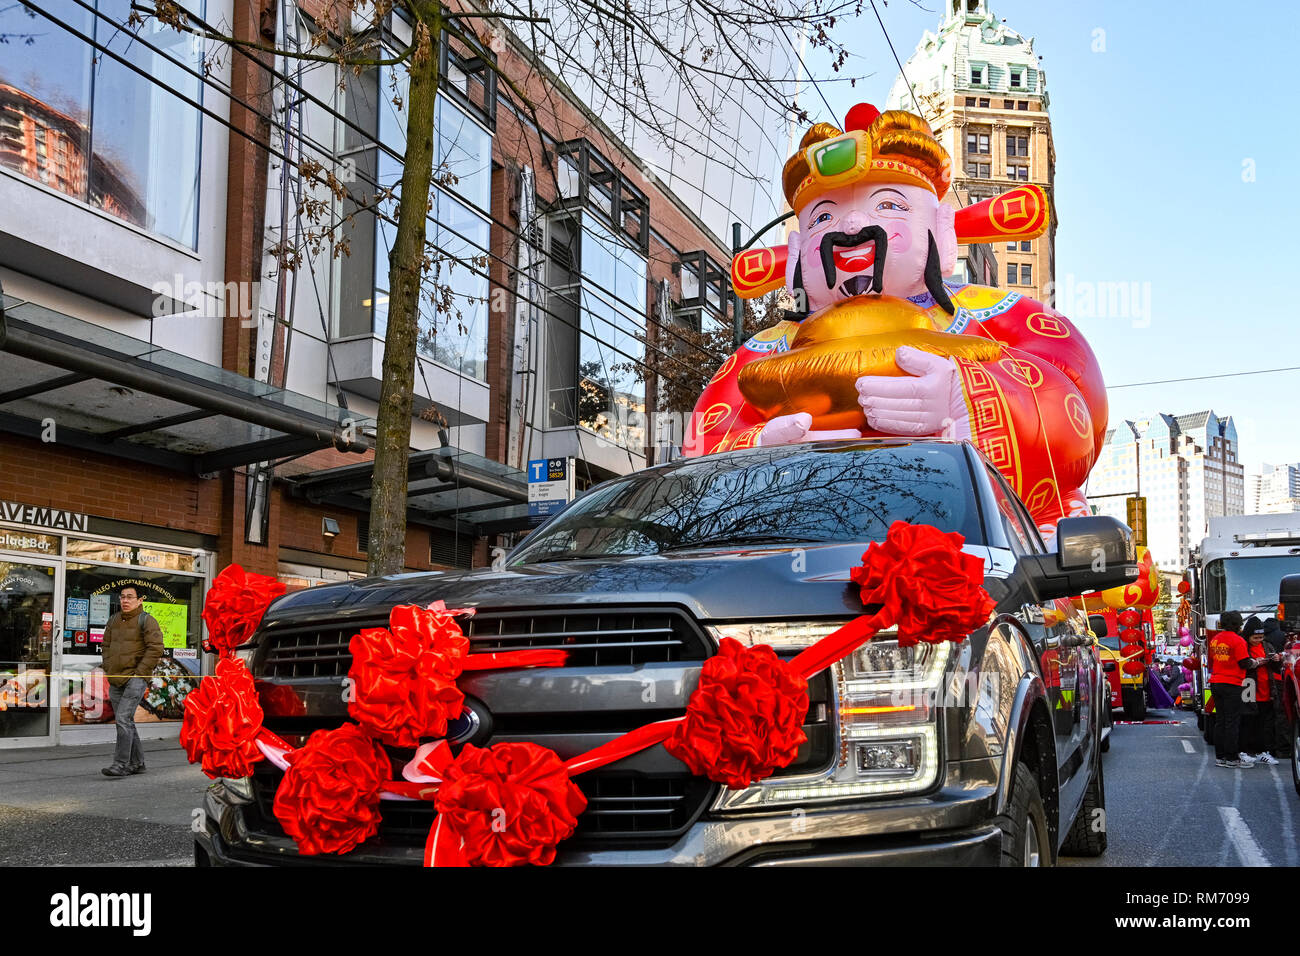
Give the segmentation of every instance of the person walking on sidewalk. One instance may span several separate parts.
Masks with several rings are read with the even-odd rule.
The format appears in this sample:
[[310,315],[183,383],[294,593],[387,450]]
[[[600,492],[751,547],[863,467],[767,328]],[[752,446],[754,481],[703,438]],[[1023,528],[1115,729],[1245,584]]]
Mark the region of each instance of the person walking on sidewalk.
[[1219,632],[1209,641],[1208,652],[1211,670],[1210,682],[1215,709],[1215,723],[1214,732],[1217,767],[1245,768],[1254,766],[1254,760],[1240,753],[1238,748],[1242,705],[1242,683],[1245,676],[1244,661],[1251,660],[1248,648],[1240,633],[1243,619],[1238,611],[1226,611],[1219,616]]
[[143,609],[138,590],[134,586],[126,585],[119,592],[121,611],[110,618],[105,627],[103,643],[103,665],[109,684],[109,694],[115,717],[116,729],[116,747],[112,764],[101,771],[106,776],[121,777],[143,772],[145,768],[134,716],[147,688],[149,680],[164,651],[164,639],[157,621]]

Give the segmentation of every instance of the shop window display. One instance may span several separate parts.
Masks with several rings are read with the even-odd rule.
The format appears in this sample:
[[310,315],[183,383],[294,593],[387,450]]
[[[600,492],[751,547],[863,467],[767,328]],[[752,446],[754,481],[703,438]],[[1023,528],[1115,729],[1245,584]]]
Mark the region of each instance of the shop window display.
[[[113,716],[106,677],[101,666],[103,633],[109,618],[120,610],[119,590],[128,584],[136,587],[143,598],[144,610],[157,620],[164,635],[165,655],[155,670],[136,716],[137,723],[182,719],[184,697],[196,687],[200,661],[202,578],[162,571],[74,563],[70,560],[67,566],[61,685],[63,693],[60,721],[63,725],[112,722]],[[127,548],[133,553],[128,560],[152,563],[150,556],[169,564],[193,560],[187,555]],[[70,542],[69,556],[80,553],[78,545],[93,545],[103,548],[117,547],[93,542]]]

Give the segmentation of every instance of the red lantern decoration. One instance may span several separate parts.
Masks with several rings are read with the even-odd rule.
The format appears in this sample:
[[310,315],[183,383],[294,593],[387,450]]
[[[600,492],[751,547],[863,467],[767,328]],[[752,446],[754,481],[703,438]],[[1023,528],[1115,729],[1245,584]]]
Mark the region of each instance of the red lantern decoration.
[[1143,662],[1137,659],[1126,661],[1123,665],[1123,671],[1127,674],[1134,675],[1143,673],[1148,666]]
[[1181,595],[1185,595],[1189,593],[1191,589],[1191,584],[1185,580],[1179,582],[1177,586],[1177,592]]
[[1128,628],[1135,628],[1141,623],[1141,616],[1134,608],[1127,608],[1118,615],[1118,620],[1121,625]]
[[1144,632],[1136,628],[1129,627],[1122,630],[1119,635],[1122,642],[1143,645],[1145,636]]
[[1183,667],[1193,672],[1199,670],[1201,666],[1201,662],[1198,658],[1191,656],[1184,658],[1182,665]]

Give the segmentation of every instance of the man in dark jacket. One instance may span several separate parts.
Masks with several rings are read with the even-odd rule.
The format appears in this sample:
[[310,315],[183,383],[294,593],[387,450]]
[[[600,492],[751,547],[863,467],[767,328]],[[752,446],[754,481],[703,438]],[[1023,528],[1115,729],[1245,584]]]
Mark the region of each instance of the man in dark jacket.
[[1272,616],[1263,621],[1264,642],[1267,646],[1270,653],[1281,653],[1285,648],[1286,636],[1282,630],[1279,621]]
[[119,591],[121,611],[110,618],[105,628],[102,651],[104,669],[109,685],[109,694],[116,721],[116,746],[113,763],[101,771],[105,776],[122,777],[145,771],[134,715],[147,689],[149,678],[164,652],[164,639],[157,621],[144,610],[138,590],[129,584]]
[[[1276,756],[1285,758],[1290,756],[1292,736],[1286,711],[1280,700],[1276,700],[1273,705],[1274,739],[1277,748],[1275,752]],[[1280,622],[1274,617],[1269,617],[1263,621],[1264,643],[1270,653],[1283,653],[1289,636],[1283,631]],[[1276,678],[1278,682],[1277,686],[1281,688],[1281,666],[1275,664],[1272,668],[1271,676]]]

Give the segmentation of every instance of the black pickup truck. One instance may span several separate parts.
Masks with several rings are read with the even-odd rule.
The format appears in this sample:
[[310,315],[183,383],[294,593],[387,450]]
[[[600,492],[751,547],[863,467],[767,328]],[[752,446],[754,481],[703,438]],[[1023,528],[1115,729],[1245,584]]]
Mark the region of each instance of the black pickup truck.
[[[973,446],[961,442],[884,440],[816,443],[752,449],[675,462],[601,484],[531,534],[497,569],[392,576],[295,592],[274,602],[246,654],[260,687],[268,727],[297,746],[312,731],[344,722],[349,638],[361,628],[385,625],[393,605],[436,601],[477,610],[463,625],[475,651],[547,646],[569,652],[563,668],[468,673],[460,681],[468,707],[447,733],[454,746],[527,739],[568,758],[649,721],[681,715],[702,667],[722,636],[771,645],[787,657],[863,611],[848,572],[897,519],[962,533],[967,551],[986,561],[986,587],[997,603],[995,619],[960,644],[902,648],[884,634],[810,681],[805,743],[793,764],[749,789],[732,791],[695,776],[659,746],[575,779],[590,803],[555,861],[560,865],[1054,864],[1059,853],[1100,854],[1106,846],[1100,736],[1106,690],[1086,623],[1066,598],[1137,576],[1129,530],[1111,518],[1066,518],[1049,553],[1021,501]],[[300,857],[271,811],[280,771],[264,760],[251,778],[216,780],[205,797],[206,825],[195,846],[198,864],[419,864],[433,809],[428,803],[384,802],[381,833],[344,857]],[[413,752],[392,748],[395,776]]]

